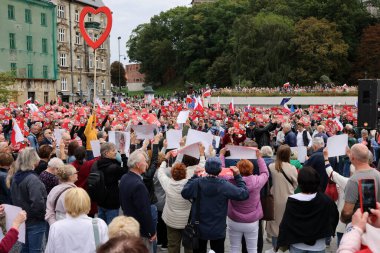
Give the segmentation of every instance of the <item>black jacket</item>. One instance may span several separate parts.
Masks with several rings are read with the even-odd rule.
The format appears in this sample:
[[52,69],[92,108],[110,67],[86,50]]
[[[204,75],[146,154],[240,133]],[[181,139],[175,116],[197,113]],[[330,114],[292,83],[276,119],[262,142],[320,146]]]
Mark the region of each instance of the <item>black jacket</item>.
[[[304,163],[304,166],[310,166],[317,171],[320,177],[320,191],[324,192],[326,189],[328,181],[328,176],[326,172],[326,168],[324,160],[323,152],[323,148],[322,148],[312,153],[312,154],[308,160]],[[330,164],[333,164],[332,160],[334,159],[330,158],[329,157]]]
[[142,173],[144,183],[149,193],[149,196],[151,204],[155,204],[157,202],[157,198],[154,191],[154,184],[153,179],[157,168],[158,156],[159,146],[158,144],[154,144],[153,146],[151,162],[149,167],[145,173],[143,175]]
[[102,202],[98,203],[99,206],[108,209],[116,209],[120,208],[119,193],[119,181],[124,174],[128,172],[127,163],[127,159],[125,155],[122,155],[123,167],[121,167],[120,163],[115,159],[104,158],[100,158],[97,162],[95,162],[93,166],[97,166],[99,170],[103,171],[105,185],[107,189],[106,199]]
[[33,171],[18,171],[14,176],[11,186],[11,193],[12,203],[16,206],[20,207],[27,212],[27,219],[26,223],[40,222],[45,220],[46,206],[47,194],[45,186],[38,177]]
[[277,126],[277,125],[275,122],[274,124],[270,122],[269,124],[264,127],[260,127],[256,126],[254,129],[254,134],[256,142],[257,143],[259,148],[263,147],[264,146],[270,146],[270,132],[275,130]]
[[335,230],[339,220],[339,213],[336,204],[327,196],[323,193],[318,192],[315,198],[309,201],[300,201],[293,198],[289,197],[286,206],[285,212],[279,228],[279,233],[277,245],[279,247],[289,246],[296,243],[304,243],[310,245],[314,245],[317,240],[335,235]]

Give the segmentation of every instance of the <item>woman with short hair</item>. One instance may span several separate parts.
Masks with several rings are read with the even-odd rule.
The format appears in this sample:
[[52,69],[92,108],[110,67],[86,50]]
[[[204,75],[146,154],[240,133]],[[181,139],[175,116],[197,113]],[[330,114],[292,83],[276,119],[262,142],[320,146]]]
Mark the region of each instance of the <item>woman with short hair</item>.
[[17,206],[26,211],[27,215],[25,244],[23,244],[22,252],[42,252],[42,242],[47,225],[44,219],[45,213],[46,197],[47,195],[45,187],[38,177],[34,172],[35,167],[39,164],[40,159],[33,147],[27,147],[20,152],[15,163],[16,172],[12,179],[11,188],[10,188],[13,205]]
[[49,194],[52,189],[59,184],[59,180],[57,176],[56,176],[58,168],[62,167],[64,164],[62,160],[58,158],[53,158],[49,161],[47,169],[40,174],[39,177],[40,179],[44,184],[46,188],[47,194]]
[[[67,190],[64,201],[64,205],[66,209],[66,219],[60,220],[51,225],[45,253],[64,252],[71,252],[92,253],[96,252],[97,246],[104,243],[108,240],[108,229],[106,224],[102,219],[96,218],[92,219],[86,215],[90,210],[90,199],[86,191],[81,188],[77,187]],[[99,241],[95,240],[96,234]]]
[[58,220],[64,219],[66,215],[66,210],[64,204],[65,195],[68,190],[72,188],[76,187],[75,182],[77,181],[78,177],[76,169],[71,165],[65,165],[58,168],[56,173],[59,180],[60,184],[54,187],[49,194],[47,198],[46,209],[45,220],[51,225]]
[[112,238],[104,244],[98,248],[96,252],[99,253],[127,253],[125,252],[132,253],[149,253],[149,251],[141,239],[142,238],[134,237],[129,237],[124,235]]
[[108,227],[108,232],[109,238],[112,238],[117,237],[123,235],[130,237],[131,236],[136,237],[140,237],[140,225],[136,219],[132,217],[123,216],[119,216],[115,218],[114,218]]

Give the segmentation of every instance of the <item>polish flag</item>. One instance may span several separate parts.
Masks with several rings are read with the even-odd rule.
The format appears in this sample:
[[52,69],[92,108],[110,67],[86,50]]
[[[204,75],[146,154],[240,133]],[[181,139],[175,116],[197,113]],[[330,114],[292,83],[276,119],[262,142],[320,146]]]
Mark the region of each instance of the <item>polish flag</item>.
[[190,95],[187,95],[186,99],[186,103],[189,104],[193,101],[193,100]]
[[198,97],[199,98],[195,98],[195,103],[194,110],[197,111],[202,111],[204,110],[202,100]]
[[231,114],[234,114],[235,112],[234,106],[234,102],[233,99],[232,99],[229,105],[229,109]]
[[219,111],[220,111],[220,108],[221,110],[219,95],[218,97],[216,105],[215,103],[215,109]]
[[20,142],[24,141],[24,135],[23,135],[21,130],[16,120],[14,118],[13,121],[13,129],[11,137],[11,141],[13,145],[15,145]]
[[343,125],[340,121],[338,117],[337,116],[334,120],[334,122],[337,127],[339,131],[342,131],[344,127],[343,126]]
[[34,100],[34,103],[35,105],[39,105],[40,104],[38,100]]
[[211,97],[211,90],[209,89],[205,91],[202,96],[205,98],[209,97],[210,95]]
[[120,106],[122,107],[126,107],[126,102],[125,104],[124,99],[121,99]]
[[30,98],[24,102],[24,105],[27,105],[32,103],[32,99]]

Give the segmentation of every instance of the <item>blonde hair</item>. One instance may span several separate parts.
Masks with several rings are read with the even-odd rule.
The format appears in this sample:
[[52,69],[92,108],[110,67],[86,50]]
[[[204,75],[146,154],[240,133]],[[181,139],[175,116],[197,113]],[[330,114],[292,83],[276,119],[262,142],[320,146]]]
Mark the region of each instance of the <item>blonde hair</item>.
[[70,178],[70,176],[76,173],[77,172],[75,167],[71,165],[64,165],[57,168],[57,175],[61,183],[62,182],[68,182]]
[[21,171],[25,171],[34,170],[36,165],[39,163],[40,159],[35,149],[31,147],[28,147],[24,149],[19,153],[15,163],[16,171],[21,170]]
[[116,217],[115,217],[109,225],[108,230],[109,239],[123,235],[129,236],[140,237],[140,225],[138,221],[132,217],[120,216]]
[[66,208],[66,212],[71,216],[75,218],[82,214],[88,214],[91,208],[91,204],[89,195],[87,193],[84,189],[77,187],[70,189],[66,191],[64,202],[65,208]]

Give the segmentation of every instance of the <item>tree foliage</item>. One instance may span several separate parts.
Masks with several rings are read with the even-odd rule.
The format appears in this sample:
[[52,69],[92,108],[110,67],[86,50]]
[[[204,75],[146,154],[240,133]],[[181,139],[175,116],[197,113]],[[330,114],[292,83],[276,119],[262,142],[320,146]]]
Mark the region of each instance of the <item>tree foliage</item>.
[[[115,86],[126,86],[126,81],[124,65],[121,62],[115,61],[111,64],[110,76],[111,74],[111,83]],[[120,85],[119,83],[120,81]]]
[[10,86],[12,86],[15,82],[16,81],[15,76],[12,72],[0,72],[0,102],[7,102],[10,97],[14,94],[14,91],[12,91]]

